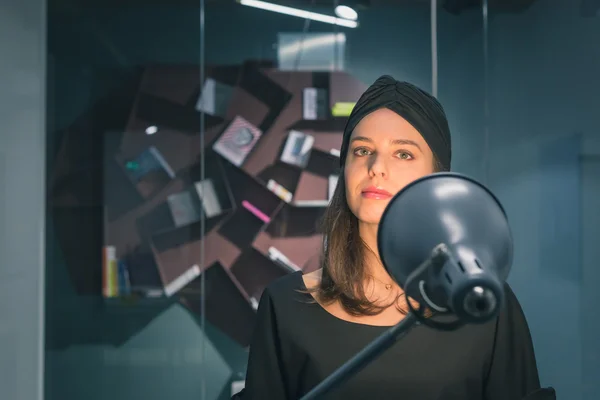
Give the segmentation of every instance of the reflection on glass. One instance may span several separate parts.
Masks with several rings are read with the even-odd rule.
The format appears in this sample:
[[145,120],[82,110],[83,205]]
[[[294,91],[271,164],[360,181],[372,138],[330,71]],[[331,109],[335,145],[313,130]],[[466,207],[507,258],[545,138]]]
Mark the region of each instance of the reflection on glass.
[[344,70],[344,54],[346,39],[345,33],[278,33],[278,68],[283,71],[289,70],[294,71],[304,70],[309,71],[338,70]]

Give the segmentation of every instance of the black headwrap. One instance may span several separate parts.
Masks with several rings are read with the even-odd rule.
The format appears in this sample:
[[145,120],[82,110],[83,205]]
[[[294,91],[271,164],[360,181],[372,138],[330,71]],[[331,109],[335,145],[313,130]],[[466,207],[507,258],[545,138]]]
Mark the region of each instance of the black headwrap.
[[379,78],[365,91],[356,104],[349,117],[345,129],[340,154],[340,164],[344,165],[352,132],[357,125],[365,116],[378,109],[385,107],[395,112],[406,120],[421,134],[440,163],[444,170],[450,170],[451,164],[451,138],[447,119],[443,108],[436,98],[410,83],[397,81],[387,74]]

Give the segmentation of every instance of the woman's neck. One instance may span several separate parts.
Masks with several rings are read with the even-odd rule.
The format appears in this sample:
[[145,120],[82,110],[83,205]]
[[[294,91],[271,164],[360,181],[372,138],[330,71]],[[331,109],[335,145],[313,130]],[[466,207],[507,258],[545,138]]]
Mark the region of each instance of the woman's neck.
[[368,274],[375,279],[386,284],[393,281],[385,269],[381,261],[378,250],[377,239],[377,233],[378,225],[364,224],[359,224],[359,233],[362,240],[367,245],[367,250],[365,254],[365,266]]

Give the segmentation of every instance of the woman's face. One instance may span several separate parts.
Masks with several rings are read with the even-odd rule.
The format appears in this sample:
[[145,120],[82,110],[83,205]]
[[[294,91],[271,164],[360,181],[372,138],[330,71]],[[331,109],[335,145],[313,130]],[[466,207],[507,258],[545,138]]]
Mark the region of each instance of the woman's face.
[[402,117],[387,108],[383,108],[373,112],[362,119],[352,133],[345,163],[345,175],[346,197],[350,209],[362,224],[377,225],[385,208],[393,196],[408,184],[417,179],[434,172],[432,151],[418,131]]

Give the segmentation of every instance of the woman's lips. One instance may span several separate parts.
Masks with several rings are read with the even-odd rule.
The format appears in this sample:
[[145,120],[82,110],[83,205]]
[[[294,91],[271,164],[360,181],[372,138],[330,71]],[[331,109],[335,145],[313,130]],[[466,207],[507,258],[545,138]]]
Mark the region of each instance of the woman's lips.
[[385,190],[380,188],[374,187],[369,187],[365,189],[361,192],[361,193],[364,198],[380,200],[392,198],[392,194]]

